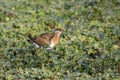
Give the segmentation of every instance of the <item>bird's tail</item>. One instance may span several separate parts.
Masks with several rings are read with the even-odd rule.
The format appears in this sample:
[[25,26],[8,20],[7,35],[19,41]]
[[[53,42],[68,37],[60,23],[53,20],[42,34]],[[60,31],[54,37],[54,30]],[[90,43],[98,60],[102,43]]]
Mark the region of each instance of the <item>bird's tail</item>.
[[28,39],[29,37],[28,42],[32,43],[33,41],[32,42],[32,37],[29,33],[28,37]]

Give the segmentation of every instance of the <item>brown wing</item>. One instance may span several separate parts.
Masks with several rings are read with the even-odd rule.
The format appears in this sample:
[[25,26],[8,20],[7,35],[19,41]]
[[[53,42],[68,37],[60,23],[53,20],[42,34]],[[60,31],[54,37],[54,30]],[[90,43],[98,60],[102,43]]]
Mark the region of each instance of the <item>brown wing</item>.
[[38,44],[39,45],[49,45],[50,43],[50,39],[51,39],[53,35],[52,35],[48,33],[44,33],[44,34],[39,35],[41,36],[37,36],[33,38],[32,37],[32,41]]
[[39,36],[39,37],[49,40],[53,37],[53,35],[48,33],[44,33]]

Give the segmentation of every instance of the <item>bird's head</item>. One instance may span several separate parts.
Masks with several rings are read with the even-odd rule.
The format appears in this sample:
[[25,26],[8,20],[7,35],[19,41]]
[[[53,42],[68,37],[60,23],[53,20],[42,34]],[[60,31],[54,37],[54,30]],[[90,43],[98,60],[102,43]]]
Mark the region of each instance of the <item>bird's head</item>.
[[63,30],[61,28],[57,28],[56,30],[55,28],[55,34],[61,35],[59,34],[61,34]]

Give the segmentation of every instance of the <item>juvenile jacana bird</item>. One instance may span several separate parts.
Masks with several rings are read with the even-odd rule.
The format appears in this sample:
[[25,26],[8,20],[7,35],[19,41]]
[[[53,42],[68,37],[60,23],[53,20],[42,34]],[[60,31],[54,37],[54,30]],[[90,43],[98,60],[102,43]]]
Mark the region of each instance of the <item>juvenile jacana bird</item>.
[[62,29],[61,28],[57,28],[57,30],[56,28],[53,34],[48,33],[44,33],[34,37],[28,36],[29,40],[29,42],[30,42],[34,45],[35,45],[36,48],[38,48],[42,46],[48,46],[47,50],[48,49],[52,49],[59,41],[60,35],[62,33]]

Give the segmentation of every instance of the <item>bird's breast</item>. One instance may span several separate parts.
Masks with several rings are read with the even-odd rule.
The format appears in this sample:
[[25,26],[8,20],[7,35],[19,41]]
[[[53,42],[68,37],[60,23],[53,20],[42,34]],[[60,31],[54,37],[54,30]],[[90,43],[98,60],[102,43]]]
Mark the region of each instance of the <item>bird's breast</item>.
[[58,43],[59,39],[59,35],[55,34],[53,37],[52,41],[51,42],[55,45]]

